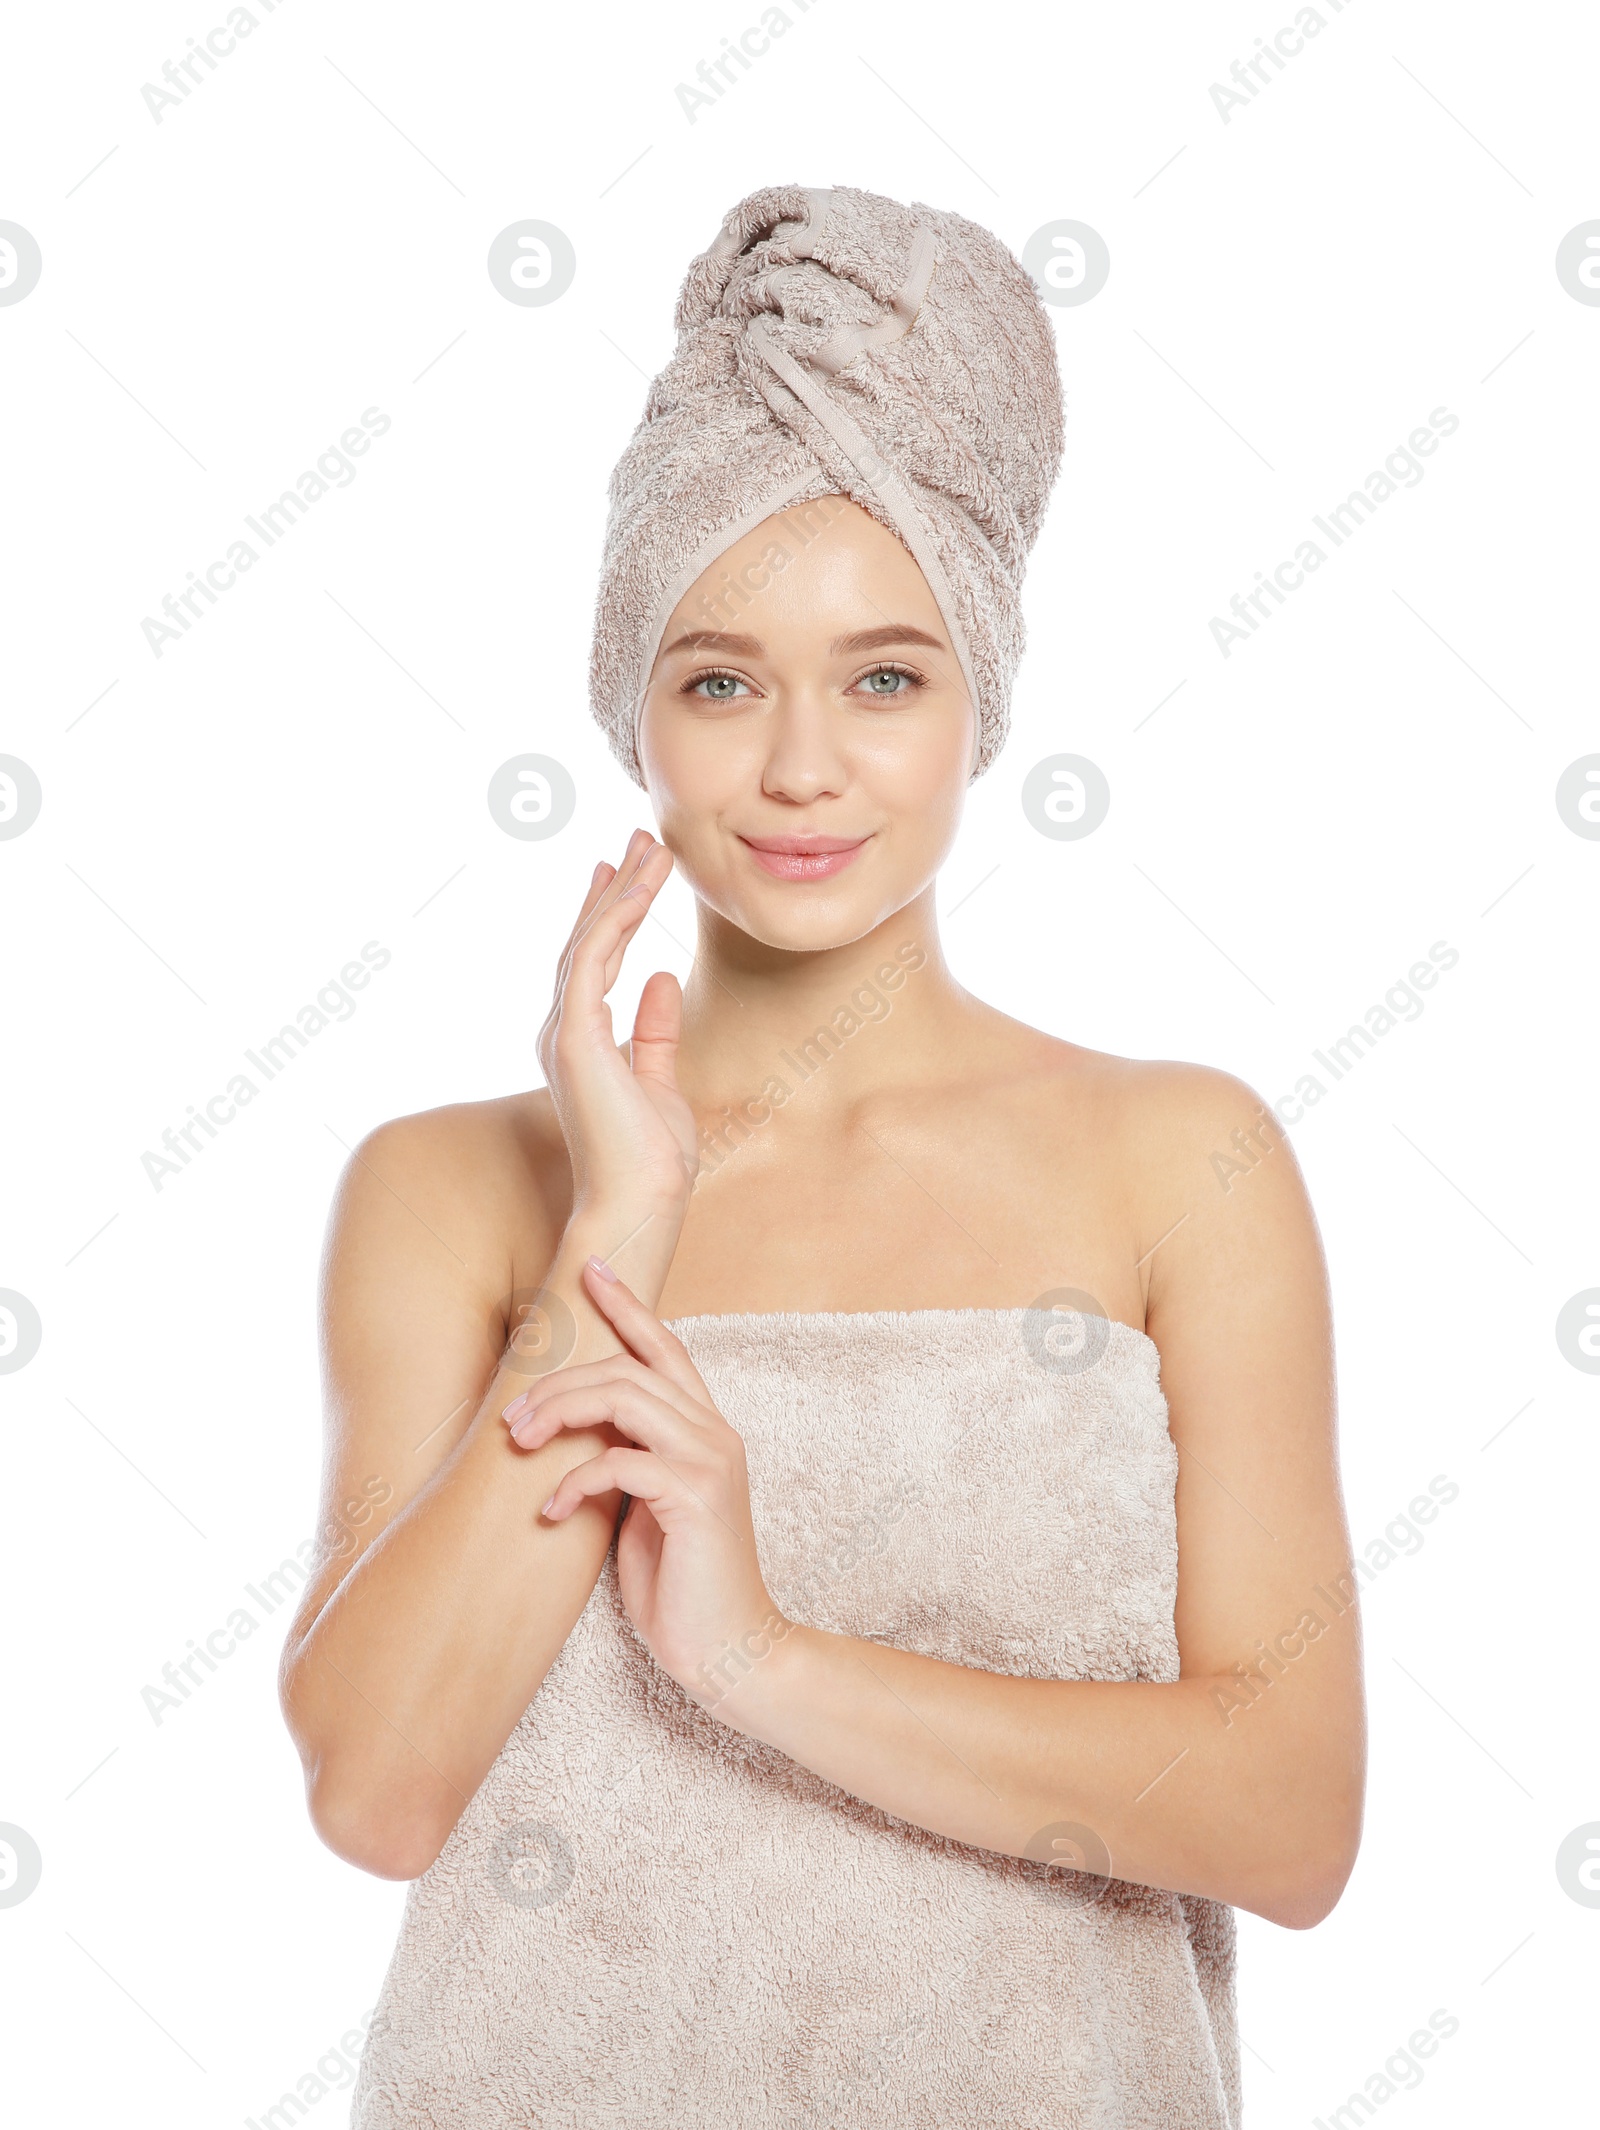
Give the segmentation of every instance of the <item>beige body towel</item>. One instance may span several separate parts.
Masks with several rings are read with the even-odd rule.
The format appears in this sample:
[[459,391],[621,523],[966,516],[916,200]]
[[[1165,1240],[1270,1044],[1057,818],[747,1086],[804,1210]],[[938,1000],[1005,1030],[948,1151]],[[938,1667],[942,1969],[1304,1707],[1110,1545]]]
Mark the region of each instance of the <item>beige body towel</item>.
[[[564,1649],[432,1868],[414,1884],[357,2083],[352,2130],[1032,2130],[1234,2130],[1240,2117],[1231,1909],[1209,1901],[1048,1867],[936,1836],[864,1803],[700,1708],[654,1661],[621,1606],[612,1554]],[[674,1325],[747,1450],[755,1520],[768,1587],[792,1618],[999,1673],[1056,1678],[1177,1679],[1175,1465],[1155,1345],[1140,1331],[1094,1319],[1076,1372],[1040,1361],[1034,1312],[980,1310],[691,1318]]]

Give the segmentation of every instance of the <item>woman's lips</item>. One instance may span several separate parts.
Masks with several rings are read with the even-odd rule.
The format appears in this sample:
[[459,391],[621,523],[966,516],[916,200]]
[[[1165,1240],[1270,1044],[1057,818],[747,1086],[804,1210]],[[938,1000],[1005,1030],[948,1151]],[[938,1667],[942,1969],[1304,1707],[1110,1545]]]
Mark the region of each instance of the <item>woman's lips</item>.
[[869,838],[846,839],[833,837],[792,835],[777,837],[740,837],[758,865],[773,877],[790,880],[814,880],[829,877],[844,870]]

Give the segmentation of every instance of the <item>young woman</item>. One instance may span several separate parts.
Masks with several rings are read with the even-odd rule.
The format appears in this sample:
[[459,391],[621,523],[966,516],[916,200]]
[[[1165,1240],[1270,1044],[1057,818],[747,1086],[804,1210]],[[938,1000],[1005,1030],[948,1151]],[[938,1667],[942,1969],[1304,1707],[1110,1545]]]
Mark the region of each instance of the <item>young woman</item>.
[[[774,188],[740,204],[685,282],[678,351],[617,474],[595,657],[595,706],[657,818],[594,876],[563,953],[539,1052],[546,1088],[394,1121],[365,1140],[340,1185],[324,1275],[330,1549],[289,1640],[283,1691],[322,1838],[370,1872],[416,1881],[362,2070],[358,2126],[1069,2125],[1234,2126],[1240,2114],[1232,1908],[1304,1929],[1328,1914],[1353,1866],[1364,1776],[1359,1651],[1336,1466],[1329,1308],[1318,1236],[1292,1152],[1249,1088],[1220,1071],[1098,1055],[1009,1019],[956,984],[939,949],[934,886],[970,783],[1003,738],[1021,568],[1060,454],[1054,344],[1031,284],[987,231],[865,194]],[[619,1048],[605,998],[674,862],[697,894],[700,936],[688,985],[655,973]],[[1212,1157],[1243,1136],[1255,1165],[1224,1193]]]

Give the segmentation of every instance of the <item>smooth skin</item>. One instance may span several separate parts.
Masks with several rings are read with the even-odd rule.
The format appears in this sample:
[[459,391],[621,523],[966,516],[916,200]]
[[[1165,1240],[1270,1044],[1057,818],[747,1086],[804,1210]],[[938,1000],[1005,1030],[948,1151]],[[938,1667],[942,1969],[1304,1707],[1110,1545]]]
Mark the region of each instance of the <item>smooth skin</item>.
[[[1365,1758],[1358,1615],[1324,1601],[1351,1560],[1337,1473],[1330,1310],[1320,1241],[1292,1149],[1252,1089],[1217,1070],[1114,1058],[1047,1036],[991,1009],[954,982],[939,948],[933,881],[957,831],[972,755],[975,716],[936,603],[908,551],[867,513],[837,497],[821,529],[787,517],[756,528],[687,593],[665,631],[641,714],[640,754],[661,840],[638,830],[617,865],[599,864],[563,955],[539,1048],[546,1089],[395,1120],[365,1139],[343,1175],[330,1224],[321,1295],[329,1425],[322,1552],[285,1650],[281,1689],[318,1832],[336,1852],[377,1875],[409,1879],[429,1868],[567,1639],[617,1535],[620,1595],[658,1664],[719,1718],[897,1817],[976,1846],[1021,1856],[1040,1829],[1063,1821],[1097,1830],[1120,1878],[1228,1902],[1295,1929],[1316,1924],[1338,1900],[1359,1846]],[[736,1312],[1021,1308],[1065,1286],[1156,1341],[1178,1467],[1177,1683],[1060,1681],[992,1674],[786,1620],[763,1581],[742,1444],[664,1319]],[[686,990],[660,971],[644,985],[630,1043],[617,1045],[605,997],[674,862],[697,894],[700,938]],[[855,994],[864,1024],[779,1107],[758,1098],[780,1066]],[[706,597],[750,565],[763,587],[708,635]],[[1237,1157],[1240,1131],[1256,1164],[1222,1189],[1212,1153]],[[538,1328],[567,1311],[571,1351],[540,1354]],[[858,990],[901,971],[885,1014]],[[528,1316],[535,1289],[559,1306]]]

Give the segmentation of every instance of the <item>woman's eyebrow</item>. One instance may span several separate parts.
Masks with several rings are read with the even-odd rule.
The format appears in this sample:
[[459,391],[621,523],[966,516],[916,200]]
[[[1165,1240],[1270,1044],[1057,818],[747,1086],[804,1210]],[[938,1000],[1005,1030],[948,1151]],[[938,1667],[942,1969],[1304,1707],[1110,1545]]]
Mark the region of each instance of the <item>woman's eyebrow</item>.
[[[897,644],[916,644],[943,651],[949,648],[942,640],[911,624],[892,623],[850,633],[834,639],[829,648],[832,655],[860,653]],[[732,632],[692,631],[679,636],[664,647],[659,655],[664,657],[684,650],[744,657],[761,657],[767,649],[761,641],[747,634]]]
[[766,648],[759,640],[747,634],[705,631],[692,631],[678,637],[664,648],[659,655],[666,656],[684,649],[748,657],[760,657]]
[[949,648],[942,640],[912,625],[895,623],[855,632],[836,638],[829,648],[835,654],[863,652],[896,644],[917,644],[940,650]]

